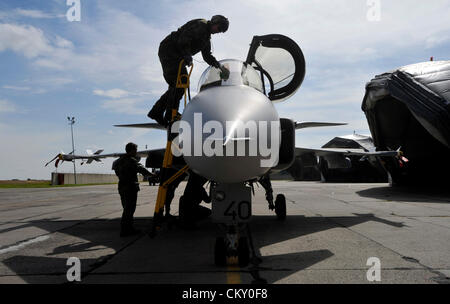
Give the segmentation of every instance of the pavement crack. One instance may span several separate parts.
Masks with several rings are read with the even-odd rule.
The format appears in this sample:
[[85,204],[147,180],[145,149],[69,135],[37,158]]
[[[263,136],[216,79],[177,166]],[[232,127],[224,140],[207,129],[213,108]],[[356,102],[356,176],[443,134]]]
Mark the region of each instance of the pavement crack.
[[411,257],[403,256],[402,255],[402,259],[406,260],[407,261],[420,264],[419,260],[416,259]]
[[105,265],[105,264],[127,248],[131,246],[139,240],[146,236],[147,236],[147,234],[143,234],[129,242],[124,246],[118,250],[114,253],[98,258],[97,261],[90,265],[90,269],[81,274],[82,279],[84,279],[97,269]]

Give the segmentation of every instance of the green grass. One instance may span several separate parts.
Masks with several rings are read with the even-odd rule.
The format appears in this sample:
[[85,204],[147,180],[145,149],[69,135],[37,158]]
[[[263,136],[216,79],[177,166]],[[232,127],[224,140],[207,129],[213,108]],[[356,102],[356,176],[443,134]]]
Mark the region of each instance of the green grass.
[[0,184],[0,188],[57,188],[62,187],[60,188],[69,187],[91,186],[100,185],[105,185],[118,184],[116,183],[106,183],[84,184],[76,184],[58,185],[52,186],[50,182],[51,181],[35,181],[37,182],[31,181],[2,181]]

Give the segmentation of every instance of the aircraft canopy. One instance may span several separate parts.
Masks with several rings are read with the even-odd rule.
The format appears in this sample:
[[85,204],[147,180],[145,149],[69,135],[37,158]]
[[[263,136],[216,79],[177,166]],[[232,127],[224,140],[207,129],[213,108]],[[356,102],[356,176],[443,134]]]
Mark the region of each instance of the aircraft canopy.
[[198,87],[200,91],[210,87],[217,86],[222,86],[245,85],[249,86],[263,93],[263,85],[259,75],[257,71],[250,65],[238,60],[226,59],[228,60],[221,60],[220,64],[224,65],[230,72],[229,78],[225,80],[220,77],[221,70],[214,67],[210,67],[206,69],[200,78]]
[[261,79],[264,84],[264,92],[272,102],[277,102],[284,101],[293,95],[301,85],[305,76],[305,60],[302,51],[295,41],[285,36],[277,34],[272,34],[261,36],[254,36],[247,56],[246,62],[254,67],[260,74]]

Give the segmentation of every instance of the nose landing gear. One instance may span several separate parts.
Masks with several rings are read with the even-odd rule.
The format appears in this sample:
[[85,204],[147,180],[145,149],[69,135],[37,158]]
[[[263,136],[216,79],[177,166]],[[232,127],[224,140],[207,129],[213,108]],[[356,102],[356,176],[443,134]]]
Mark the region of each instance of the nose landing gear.
[[[228,264],[239,264],[240,267],[246,267],[250,264],[257,265],[262,262],[256,254],[250,231],[249,223],[251,216],[251,192],[252,188],[247,184],[237,183],[239,184],[211,184],[212,212],[212,219],[219,224],[219,228],[222,230],[220,236],[216,238],[214,249],[214,261],[216,266],[225,266]],[[266,191],[266,197],[272,210],[275,210],[278,220],[284,220],[286,217],[286,197],[282,194],[278,194],[274,203],[273,201],[272,190],[269,176],[262,178],[262,184]]]
[[237,260],[240,267],[245,267],[249,264],[250,258],[250,252],[247,237],[244,236],[238,237],[235,227],[229,227],[229,231],[226,235],[226,237],[217,237],[216,239],[214,251],[214,258],[216,266],[226,266],[229,260]]
[[225,243],[225,239],[222,237],[217,237],[216,239],[214,251],[214,257],[215,265],[218,266],[226,266],[227,260],[227,246]]

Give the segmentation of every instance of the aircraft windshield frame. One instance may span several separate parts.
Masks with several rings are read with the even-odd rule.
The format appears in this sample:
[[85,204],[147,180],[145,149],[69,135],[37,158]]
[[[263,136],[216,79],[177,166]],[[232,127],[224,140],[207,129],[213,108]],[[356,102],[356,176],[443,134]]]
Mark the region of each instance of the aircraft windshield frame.
[[264,88],[270,91],[266,94],[272,102],[281,102],[291,97],[301,85],[305,76],[305,69],[306,63],[301,49],[295,41],[283,35],[277,34],[272,34],[261,36],[254,36],[251,43],[247,57],[246,62],[252,65],[255,69],[259,71],[261,78],[264,83]]
[[230,72],[229,78],[225,80],[220,77],[221,70],[211,66],[206,69],[201,76],[198,85],[198,91],[201,92],[201,91],[211,87],[222,86],[234,86],[245,85],[253,88],[257,90],[262,93],[264,93],[263,83],[259,74],[251,65],[239,60],[231,59],[227,59],[222,61],[221,59],[220,64],[224,65]]

